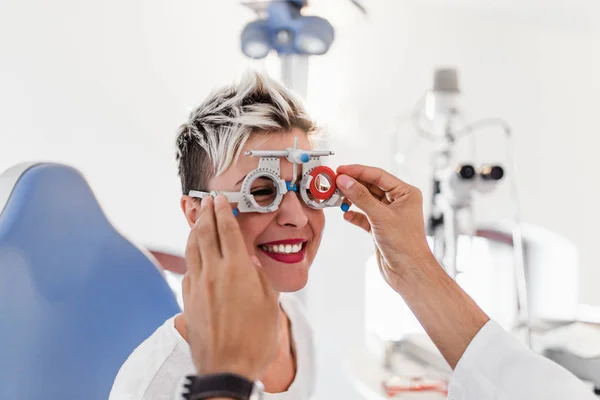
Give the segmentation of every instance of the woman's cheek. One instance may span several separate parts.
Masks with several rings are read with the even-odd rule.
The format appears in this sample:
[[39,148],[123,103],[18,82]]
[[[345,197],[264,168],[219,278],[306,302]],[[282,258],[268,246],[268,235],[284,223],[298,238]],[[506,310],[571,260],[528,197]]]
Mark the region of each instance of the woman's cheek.
[[240,229],[246,243],[247,247],[250,252],[254,252],[255,248],[260,243],[256,243],[258,238],[266,229],[269,224],[269,214],[247,213],[242,213],[237,217],[240,225]]
[[315,210],[313,215],[311,217],[311,227],[313,231],[313,235],[316,237],[320,238],[321,237],[324,230],[326,220],[325,218],[325,214],[323,210]]

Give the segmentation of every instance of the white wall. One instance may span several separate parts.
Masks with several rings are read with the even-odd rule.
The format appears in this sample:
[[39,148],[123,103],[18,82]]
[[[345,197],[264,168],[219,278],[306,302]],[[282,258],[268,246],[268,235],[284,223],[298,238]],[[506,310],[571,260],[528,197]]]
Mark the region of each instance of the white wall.
[[[496,8],[487,3],[463,1],[444,8],[439,1],[369,1],[370,19],[338,27],[336,44],[327,57],[313,60],[309,95],[311,106],[329,127],[336,163],[359,162],[390,168],[388,138],[397,115],[406,113],[430,83],[432,69],[438,65],[459,66],[466,112],[473,118],[491,115],[504,117],[512,124],[517,141],[524,219],[564,234],[578,245],[581,252],[581,301],[600,305],[600,292],[595,289],[600,277],[595,256],[600,195],[595,157],[598,144],[597,93],[600,88],[600,65],[598,20],[591,1],[530,3]],[[228,82],[248,63],[238,51],[240,28],[252,15],[233,1],[105,1],[99,2],[22,0],[3,3],[0,21],[0,170],[23,160],[42,159],[70,163],[84,172],[109,216],[122,231],[140,243],[182,251],[188,230],[178,208],[179,188],[174,159],[173,132],[212,87]],[[337,210],[330,210],[327,235],[313,271],[309,304],[320,343],[320,392],[323,398],[355,398],[338,365],[347,348],[362,342],[364,263],[372,250],[367,236],[356,230],[347,230]],[[507,216],[508,191],[504,187],[494,199],[485,200],[481,218]],[[426,185],[427,165],[423,148],[413,149],[411,180],[418,185]],[[502,141],[492,134],[478,142],[482,156],[495,159]],[[407,139],[413,135],[407,124],[403,126]]]

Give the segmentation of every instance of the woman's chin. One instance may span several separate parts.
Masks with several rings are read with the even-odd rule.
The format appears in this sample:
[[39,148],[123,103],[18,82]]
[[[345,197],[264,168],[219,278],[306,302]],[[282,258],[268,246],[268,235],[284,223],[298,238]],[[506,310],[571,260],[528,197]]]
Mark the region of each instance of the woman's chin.
[[305,287],[307,283],[307,279],[300,281],[296,281],[292,282],[288,280],[289,281],[283,282],[273,282],[272,285],[274,290],[281,293],[290,293],[297,292],[301,290]]
[[280,259],[261,251],[257,255],[261,263],[262,267],[268,278],[274,290],[281,292],[295,292],[304,288],[307,284],[310,266],[310,258],[306,257],[305,253],[295,259],[292,257],[280,257]]
[[274,290],[281,292],[295,292],[301,290],[306,286],[308,279],[308,267],[300,265],[294,266],[290,266],[288,265],[283,268],[281,266],[265,265],[264,268],[268,278]]

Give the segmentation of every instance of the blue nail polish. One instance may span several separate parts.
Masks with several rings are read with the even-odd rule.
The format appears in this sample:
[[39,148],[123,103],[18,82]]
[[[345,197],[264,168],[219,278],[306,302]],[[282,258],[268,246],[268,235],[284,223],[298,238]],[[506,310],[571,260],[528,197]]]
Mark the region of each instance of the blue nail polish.
[[347,212],[349,210],[350,206],[349,204],[345,203],[343,203],[340,207],[343,212]]
[[239,210],[237,208],[233,208],[233,210],[232,210],[235,217],[237,217],[239,214]]

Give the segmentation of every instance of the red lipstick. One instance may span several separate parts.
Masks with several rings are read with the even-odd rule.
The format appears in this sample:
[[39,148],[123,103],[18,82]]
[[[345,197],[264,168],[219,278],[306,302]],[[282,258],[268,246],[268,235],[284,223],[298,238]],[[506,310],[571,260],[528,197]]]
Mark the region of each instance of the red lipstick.
[[[259,246],[259,249],[265,254],[276,261],[288,264],[298,263],[304,260],[305,254],[306,241],[303,239],[284,239],[286,240],[272,241],[274,242],[265,243]],[[296,245],[298,244],[302,244],[302,247],[300,251],[296,253],[286,253],[272,252],[267,250],[262,246],[289,245]]]

